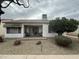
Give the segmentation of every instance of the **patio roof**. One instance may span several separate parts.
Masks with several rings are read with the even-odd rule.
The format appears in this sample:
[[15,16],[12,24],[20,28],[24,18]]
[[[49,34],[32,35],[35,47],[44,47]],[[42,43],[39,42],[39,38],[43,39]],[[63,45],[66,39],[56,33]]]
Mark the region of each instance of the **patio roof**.
[[16,20],[10,20],[12,19],[6,20],[7,19],[3,20],[2,19],[2,23],[49,23],[49,20],[43,20],[39,19],[35,20],[37,19],[33,20],[26,19]]

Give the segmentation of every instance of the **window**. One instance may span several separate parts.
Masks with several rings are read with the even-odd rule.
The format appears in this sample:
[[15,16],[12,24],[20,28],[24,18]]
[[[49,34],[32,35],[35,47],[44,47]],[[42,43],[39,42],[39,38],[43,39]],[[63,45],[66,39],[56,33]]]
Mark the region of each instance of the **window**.
[[7,27],[7,33],[13,33],[11,34],[15,33],[13,34],[17,33],[21,33],[21,27]]

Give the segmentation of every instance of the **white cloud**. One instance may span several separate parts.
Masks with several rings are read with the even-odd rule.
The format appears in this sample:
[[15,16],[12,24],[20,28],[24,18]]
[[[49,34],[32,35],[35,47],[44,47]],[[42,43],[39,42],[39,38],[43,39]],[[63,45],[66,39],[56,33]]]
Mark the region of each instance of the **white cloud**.
[[1,17],[4,18],[13,18],[11,19],[20,18],[34,18],[32,19],[36,18],[34,19],[38,18],[41,18],[41,14],[46,13],[48,14],[49,19],[51,19],[58,16],[63,17],[63,16],[75,18],[79,18],[77,17],[79,14],[79,0],[30,0],[30,7],[28,8],[24,8],[21,6],[17,6],[19,5],[12,4],[6,9],[5,10],[5,14]]

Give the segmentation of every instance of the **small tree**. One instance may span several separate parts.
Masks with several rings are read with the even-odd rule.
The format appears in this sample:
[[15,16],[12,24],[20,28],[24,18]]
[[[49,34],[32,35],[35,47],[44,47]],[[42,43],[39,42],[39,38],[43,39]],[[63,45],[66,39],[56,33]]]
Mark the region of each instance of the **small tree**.
[[49,22],[49,27],[51,27],[52,31],[56,32],[57,33],[59,34],[57,35],[61,35],[65,32],[71,32],[75,31],[78,27],[78,21],[77,21],[73,19],[68,19],[64,17],[60,18],[59,17],[57,18],[56,19]]

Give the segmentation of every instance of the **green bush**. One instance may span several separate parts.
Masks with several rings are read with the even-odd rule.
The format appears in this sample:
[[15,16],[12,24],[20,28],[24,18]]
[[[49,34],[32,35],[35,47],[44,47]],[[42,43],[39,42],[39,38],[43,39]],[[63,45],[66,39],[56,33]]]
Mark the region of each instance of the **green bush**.
[[19,45],[21,44],[21,40],[15,40],[14,43],[15,47],[17,45]]
[[4,42],[4,38],[3,40],[2,36],[0,36],[0,42]]
[[64,17],[60,18],[59,17],[55,19],[50,21],[49,24],[49,30],[53,31],[54,32],[58,33],[58,35],[61,35],[65,32],[74,32],[76,29],[77,31],[78,25],[79,24],[77,20],[73,19],[68,19]]
[[79,39],[79,35],[78,33],[78,37]]
[[60,45],[61,46],[67,47],[68,46],[72,43],[72,40],[71,39],[64,36],[55,36],[55,40],[56,44]]
[[41,41],[39,41],[35,44],[38,45],[42,44],[41,43]]

